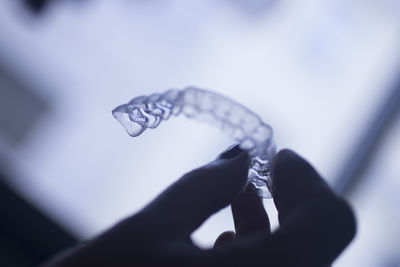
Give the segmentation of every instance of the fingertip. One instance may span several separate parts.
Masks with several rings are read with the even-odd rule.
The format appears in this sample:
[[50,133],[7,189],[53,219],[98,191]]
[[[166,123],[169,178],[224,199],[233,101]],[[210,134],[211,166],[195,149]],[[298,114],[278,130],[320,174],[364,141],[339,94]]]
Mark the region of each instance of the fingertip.
[[215,242],[213,247],[214,249],[217,248],[217,249],[225,246],[228,244],[232,243],[235,238],[235,233],[232,231],[226,231],[219,235]]
[[322,180],[316,170],[312,167],[310,163],[293,151],[289,149],[284,149],[279,151],[273,160],[271,166],[271,176],[273,183],[273,194],[277,194],[280,190],[287,189],[294,190],[299,189],[312,183],[316,180]]
[[235,195],[243,190],[246,185],[248,181],[248,172],[250,165],[251,160],[249,155],[246,150],[242,150],[237,146],[235,146],[228,151],[221,154],[216,160],[205,166],[205,169],[211,170],[210,179],[213,179],[213,183],[217,186],[217,184],[221,185],[222,183],[226,188],[226,192],[233,191]]
[[245,150],[241,149],[239,145],[240,144],[233,144],[224,151],[218,156],[218,159],[227,159],[232,158],[239,155],[243,152],[245,152]]
[[298,167],[293,165],[298,161],[298,155],[293,151],[289,149],[281,149],[275,156],[272,161],[271,167],[272,191],[273,198],[277,198],[278,193],[281,187],[281,180],[289,179],[294,176],[297,171]]
[[293,173],[297,173],[299,168],[303,165],[308,163],[303,159],[303,158],[293,151],[289,149],[283,149],[278,152],[274,158],[271,165],[271,173],[273,177],[272,178],[283,175],[289,175]]
[[285,149],[282,149],[278,152],[276,157],[281,157],[285,158],[289,157],[293,156],[291,157],[295,157],[297,156],[298,158],[298,154],[292,150],[287,148],[283,148]]
[[272,192],[275,204],[278,210],[280,218],[284,218],[291,210],[305,201],[312,199],[319,201],[327,198],[331,199],[336,197],[325,181],[312,166],[310,163],[293,151],[288,149],[284,149],[279,152],[274,159],[271,166],[271,176],[273,183]]
[[334,213],[335,223],[335,227],[342,230],[341,231],[343,246],[344,247],[355,237],[357,230],[357,226],[356,217],[353,209],[347,201],[339,197],[337,203],[336,201],[335,209],[332,209]]
[[240,148],[239,145],[235,145],[233,146],[232,146],[227,150],[220,154],[218,157],[214,162],[219,162],[229,164],[233,166],[238,166],[248,168],[250,165],[250,156],[248,152],[247,151]]

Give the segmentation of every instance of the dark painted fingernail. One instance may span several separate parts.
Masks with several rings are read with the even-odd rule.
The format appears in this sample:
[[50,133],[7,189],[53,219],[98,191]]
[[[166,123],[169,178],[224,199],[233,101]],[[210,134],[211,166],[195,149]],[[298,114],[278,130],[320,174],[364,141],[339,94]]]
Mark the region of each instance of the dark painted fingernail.
[[243,153],[246,150],[242,150],[239,146],[239,144],[237,144],[230,146],[228,149],[221,153],[218,157],[218,159],[230,159],[235,157]]

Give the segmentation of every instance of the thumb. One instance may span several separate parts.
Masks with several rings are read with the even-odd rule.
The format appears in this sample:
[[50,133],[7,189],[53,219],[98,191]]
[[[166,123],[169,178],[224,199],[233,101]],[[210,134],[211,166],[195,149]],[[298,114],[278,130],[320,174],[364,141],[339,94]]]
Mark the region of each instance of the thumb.
[[247,178],[250,159],[248,153],[235,146],[222,154],[215,160],[204,166],[189,172],[168,188],[142,211],[157,217],[161,222],[163,227],[168,227],[170,234],[182,233],[189,234],[197,228],[212,214],[228,205],[243,189],[247,183]]

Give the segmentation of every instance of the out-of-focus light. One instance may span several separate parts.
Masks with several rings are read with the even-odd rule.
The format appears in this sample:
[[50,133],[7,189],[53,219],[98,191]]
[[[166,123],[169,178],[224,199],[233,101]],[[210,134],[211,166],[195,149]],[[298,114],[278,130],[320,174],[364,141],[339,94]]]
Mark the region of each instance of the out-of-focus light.
[[43,10],[50,1],[46,0],[23,0],[28,8],[32,11],[36,13],[43,11]]
[[[111,116],[111,110],[117,105],[133,96],[193,85],[218,91],[239,101],[255,111],[274,128],[278,147],[291,147],[309,159],[331,183],[333,176],[359,135],[368,119],[375,111],[376,105],[386,92],[387,73],[398,59],[399,35],[398,18],[382,9],[375,8],[378,2],[364,1],[329,1],[309,0],[305,2],[282,1],[258,20],[248,20],[248,14],[233,12],[230,1],[171,1],[141,2],[135,1],[94,1],[84,9],[72,8],[67,1],[56,1],[44,20],[34,28],[22,22],[10,10],[3,0],[0,4],[0,32],[8,37],[0,39],[0,59],[27,84],[34,85],[36,91],[49,99],[54,107],[24,146],[7,154],[21,175],[14,182],[31,200],[45,209],[62,223],[83,237],[93,236],[120,219],[133,213],[185,172],[212,159],[230,143],[226,136],[206,126],[178,119],[160,126],[157,131],[149,132],[137,140],[128,137]],[[213,218],[193,236],[201,245],[209,245],[218,233],[233,227],[229,211],[225,210]]]

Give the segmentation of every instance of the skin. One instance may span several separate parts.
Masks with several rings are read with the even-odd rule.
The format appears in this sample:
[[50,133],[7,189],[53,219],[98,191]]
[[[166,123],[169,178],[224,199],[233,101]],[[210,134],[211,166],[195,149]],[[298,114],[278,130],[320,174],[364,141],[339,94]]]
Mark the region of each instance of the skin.
[[[290,150],[282,150],[276,156],[272,164],[273,194],[274,200],[279,216],[280,227],[271,233],[269,220],[261,199],[257,196],[253,187],[247,184],[247,173],[250,161],[248,154],[236,146],[223,153],[214,161],[185,175],[167,189],[140,212],[126,219],[96,238],[62,253],[42,266],[73,266],[329,266],[354,237],[356,229],[354,215],[348,204],[334,193],[309,163]],[[213,248],[204,250],[199,248],[191,241],[190,236],[208,217],[230,204],[236,232],[224,232],[216,240]]]

